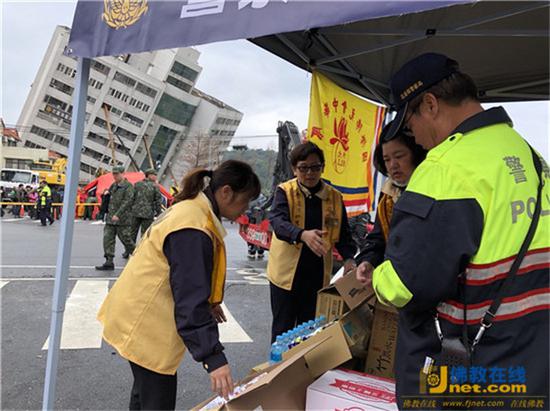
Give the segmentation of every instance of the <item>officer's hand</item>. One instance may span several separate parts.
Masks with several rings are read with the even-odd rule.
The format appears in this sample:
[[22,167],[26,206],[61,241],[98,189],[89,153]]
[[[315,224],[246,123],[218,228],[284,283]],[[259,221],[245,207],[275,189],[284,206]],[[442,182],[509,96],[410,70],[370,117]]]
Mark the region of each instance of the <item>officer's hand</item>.
[[328,248],[324,241],[322,237],[327,234],[327,231],[318,230],[317,228],[313,230],[306,230],[301,233],[301,241],[307,245],[311,250],[314,254],[320,257],[324,256],[328,252]]
[[356,276],[357,280],[363,284],[365,286],[370,286],[372,283],[372,277],[374,269],[374,267],[368,262],[363,262],[357,267],[356,272]]
[[229,394],[231,394],[234,388],[229,365],[227,364],[213,371],[208,375],[210,375],[212,391],[217,394],[228,400]]
[[352,259],[346,259],[344,263],[344,274],[345,276],[357,268],[355,261]]
[[114,216],[113,215],[111,219],[113,222],[117,222],[119,221],[119,217],[115,215]]
[[213,316],[217,323],[227,322],[227,320],[225,315],[221,306],[221,304],[216,304],[211,307],[211,312]]

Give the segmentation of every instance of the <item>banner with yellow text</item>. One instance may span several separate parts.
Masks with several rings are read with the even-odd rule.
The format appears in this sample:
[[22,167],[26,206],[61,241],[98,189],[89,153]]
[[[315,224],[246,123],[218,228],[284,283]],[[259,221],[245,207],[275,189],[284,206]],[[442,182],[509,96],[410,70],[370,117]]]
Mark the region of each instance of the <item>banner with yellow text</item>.
[[385,108],[362,99],[341,88],[320,73],[314,72],[312,77],[310,99],[310,107],[307,139],[315,143],[323,150],[325,157],[325,169],[322,178],[336,188],[342,193],[348,216],[354,216],[372,210],[374,205],[374,194],[376,189],[374,180],[375,172],[372,162],[372,158],[383,124],[385,113]]

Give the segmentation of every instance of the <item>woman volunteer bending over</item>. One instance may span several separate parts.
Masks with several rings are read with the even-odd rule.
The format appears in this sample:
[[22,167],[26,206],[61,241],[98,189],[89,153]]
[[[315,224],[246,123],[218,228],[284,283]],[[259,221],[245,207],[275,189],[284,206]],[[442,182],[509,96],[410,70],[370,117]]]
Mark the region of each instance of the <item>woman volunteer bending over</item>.
[[[225,316],[220,306],[223,298],[226,271],[225,232],[221,222],[222,217],[234,220],[248,208],[249,201],[256,198],[260,192],[259,179],[248,164],[230,159],[213,171],[198,169],[184,177],[181,191],[175,198],[175,203],[160,216],[146,232],[128,263],[109,293],[97,316],[104,327],[103,338],[117,350],[121,356],[129,361],[134,378],[129,409],[174,409],[176,400],[177,370],[187,348],[195,360],[201,362],[210,375],[212,390],[226,398],[232,390],[233,384],[230,370],[220,342],[217,322],[225,322]],[[210,177],[209,185],[204,189],[204,177]]]
[[426,151],[420,146],[416,144],[413,137],[406,135],[402,132],[389,141],[385,138],[392,123],[390,122],[383,130],[380,137],[380,142],[376,148],[373,159],[375,168],[381,173],[388,178],[382,187],[373,231],[368,235],[365,247],[356,258],[359,267],[356,272],[357,279],[365,285],[370,282],[374,268],[383,262],[386,244],[388,238],[391,219],[393,212],[393,207],[406,187],[415,169],[426,158]]

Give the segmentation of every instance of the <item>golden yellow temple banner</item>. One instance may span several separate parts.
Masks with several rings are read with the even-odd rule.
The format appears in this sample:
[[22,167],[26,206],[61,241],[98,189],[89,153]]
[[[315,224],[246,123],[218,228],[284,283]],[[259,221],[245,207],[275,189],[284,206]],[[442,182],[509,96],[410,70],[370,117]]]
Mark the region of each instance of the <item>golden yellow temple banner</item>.
[[375,172],[372,162],[372,156],[382,128],[386,109],[359,97],[341,88],[320,73],[314,72],[312,78],[310,100],[310,107],[307,139],[318,145],[324,151],[326,164],[323,175],[323,179],[342,192],[348,216],[354,216],[372,210],[375,190],[374,180]]

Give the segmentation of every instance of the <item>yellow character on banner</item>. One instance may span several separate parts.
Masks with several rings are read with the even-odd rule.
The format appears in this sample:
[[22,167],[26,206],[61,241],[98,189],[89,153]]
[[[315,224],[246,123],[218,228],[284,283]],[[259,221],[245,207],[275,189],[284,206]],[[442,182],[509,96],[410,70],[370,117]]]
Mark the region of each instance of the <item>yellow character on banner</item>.
[[104,11],[102,18],[106,23],[109,26],[116,29],[129,27],[140,19],[142,15],[146,13],[148,9],[147,0],[104,0]]
[[319,73],[313,72],[311,87],[311,97],[308,130],[308,139],[316,144],[324,151],[327,163],[322,177],[342,192],[346,209],[350,216],[370,211],[373,200],[373,170],[371,162],[373,152],[382,126],[385,113],[385,108],[360,98],[341,88]]

